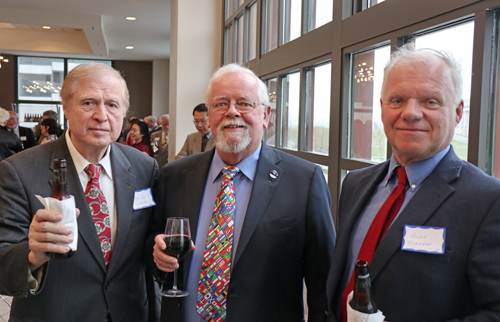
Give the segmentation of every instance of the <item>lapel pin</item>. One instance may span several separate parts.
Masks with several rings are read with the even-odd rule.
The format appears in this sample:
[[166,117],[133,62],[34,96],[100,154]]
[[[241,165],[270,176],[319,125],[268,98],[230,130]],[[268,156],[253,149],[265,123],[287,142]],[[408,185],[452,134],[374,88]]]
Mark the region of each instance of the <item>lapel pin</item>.
[[270,178],[272,179],[276,179],[278,176],[278,172],[276,170],[272,170],[269,174]]

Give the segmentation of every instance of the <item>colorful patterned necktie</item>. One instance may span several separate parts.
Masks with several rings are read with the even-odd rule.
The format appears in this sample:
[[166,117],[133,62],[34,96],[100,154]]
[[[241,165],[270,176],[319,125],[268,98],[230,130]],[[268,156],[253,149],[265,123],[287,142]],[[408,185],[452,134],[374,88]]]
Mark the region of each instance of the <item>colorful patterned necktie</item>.
[[[405,197],[406,186],[408,182],[406,171],[404,168],[397,166],[398,178],[398,183],[384,203],[373,220],[367,233],[364,239],[357,258],[359,260],[366,260],[369,264],[380,241],[392,222],[399,211],[404,201]],[[354,272],[342,296],[341,309],[341,317],[343,322],[347,321],[347,308],[346,304],[348,296],[353,289],[354,283]]]
[[98,164],[90,164],[85,168],[85,172],[90,176],[90,179],[85,190],[85,194],[98,236],[106,267],[108,266],[111,256],[111,232],[109,210],[104,196],[100,188],[99,180],[99,176],[102,169],[102,166]]
[[230,277],[233,235],[235,204],[235,200],[233,179],[239,171],[238,167],[229,166],[222,169],[223,177],[223,183],[217,196],[209,228],[201,271],[197,300],[197,311],[207,322],[218,322],[226,320],[226,303],[228,288]]

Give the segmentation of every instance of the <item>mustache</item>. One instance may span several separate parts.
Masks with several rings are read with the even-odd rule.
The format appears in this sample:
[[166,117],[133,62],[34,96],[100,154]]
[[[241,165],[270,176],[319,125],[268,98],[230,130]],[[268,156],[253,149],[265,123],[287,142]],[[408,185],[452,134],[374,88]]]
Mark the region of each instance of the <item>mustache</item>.
[[231,126],[240,126],[245,128],[249,128],[250,126],[244,120],[238,119],[233,119],[231,120],[225,119],[221,121],[218,126],[217,129],[222,131],[224,127]]

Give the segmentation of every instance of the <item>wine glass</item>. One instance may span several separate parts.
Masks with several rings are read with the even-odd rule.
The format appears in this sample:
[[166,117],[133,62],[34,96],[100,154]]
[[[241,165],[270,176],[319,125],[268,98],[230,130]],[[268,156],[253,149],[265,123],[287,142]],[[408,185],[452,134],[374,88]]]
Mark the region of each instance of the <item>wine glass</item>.
[[[168,255],[175,257],[180,260],[191,251],[191,237],[189,219],[181,217],[173,217],[167,219],[167,224],[166,224],[164,240],[166,244],[164,252]],[[174,272],[173,288],[167,291],[162,291],[162,296],[171,297],[184,297],[188,295],[188,292],[177,289],[177,268]]]

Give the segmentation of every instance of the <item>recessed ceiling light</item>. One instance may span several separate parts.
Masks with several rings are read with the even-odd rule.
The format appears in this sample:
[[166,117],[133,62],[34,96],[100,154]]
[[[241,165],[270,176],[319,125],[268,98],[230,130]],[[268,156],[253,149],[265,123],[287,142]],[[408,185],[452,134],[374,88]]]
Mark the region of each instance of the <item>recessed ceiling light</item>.
[[0,60],[4,59],[4,57],[0,55]]
[[6,59],[3,59],[4,62],[8,62],[10,60]]
[[51,27],[49,26],[42,26],[43,29],[51,29]]
[[126,49],[134,49],[134,47],[132,46],[126,46]]
[[134,17],[128,16],[130,17],[126,17],[126,20],[133,21],[137,20],[136,19],[136,17]]

